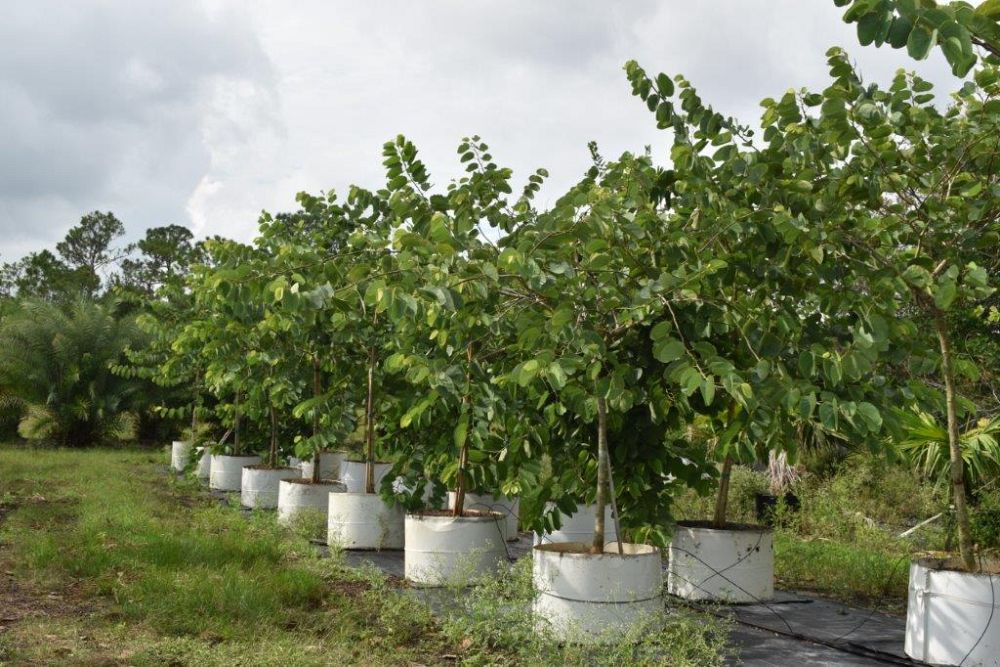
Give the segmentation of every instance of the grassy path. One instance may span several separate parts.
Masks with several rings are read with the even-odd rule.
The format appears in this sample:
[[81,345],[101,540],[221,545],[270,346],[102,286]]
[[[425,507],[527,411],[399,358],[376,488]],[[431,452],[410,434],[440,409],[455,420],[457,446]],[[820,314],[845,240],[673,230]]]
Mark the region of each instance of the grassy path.
[[372,573],[362,574],[341,567],[335,559],[317,559],[307,542],[278,530],[268,515],[246,520],[237,511],[220,507],[199,489],[161,474],[159,453],[0,449],[0,665],[107,664],[151,665],[322,664],[437,664],[449,652],[427,613],[409,604],[399,614],[391,585]]
[[674,665],[707,667],[726,664],[728,625],[713,618],[675,608],[653,632],[643,627],[617,645],[594,647],[560,645],[538,635],[531,612],[531,562],[522,559],[510,572],[475,588],[452,592],[447,614],[438,618],[401,583],[373,569],[348,569],[339,555],[321,559],[308,541],[276,526],[272,512],[244,516],[238,509],[223,507],[196,484],[166,475],[162,452],[35,450],[0,446],[0,667],[11,665],[377,665]]

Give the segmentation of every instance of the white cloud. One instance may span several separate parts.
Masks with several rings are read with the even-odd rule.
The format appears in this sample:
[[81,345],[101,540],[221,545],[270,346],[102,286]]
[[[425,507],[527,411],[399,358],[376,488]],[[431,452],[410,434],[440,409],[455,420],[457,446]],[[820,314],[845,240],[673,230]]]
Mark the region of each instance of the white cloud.
[[[607,157],[650,144],[659,156],[665,141],[642,104],[630,96],[621,65],[634,57],[650,72],[684,73],[717,108],[754,123],[760,99],[793,87],[826,85],[825,50],[833,44],[846,45],[868,78],[885,81],[897,67],[916,68],[949,88],[957,86],[937,53],[927,63],[912,63],[902,51],[863,49],[830,0],[640,0],[628,3],[570,0],[481,3],[456,0],[413,2],[301,2],[214,0],[163,3],[154,13],[146,5],[79,0],[74,3],[15,4],[0,32],[6,46],[0,58],[0,143],[7,153],[0,167],[0,254],[10,257],[57,239],[82,213],[95,208],[115,210],[135,234],[147,226],[181,221],[201,233],[250,238],[260,209],[290,210],[296,191],[381,184],[381,143],[403,132],[417,144],[438,185],[460,172],[454,150],[463,135],[479,134],[491,144],[495,157],[522,178],[540,165],[554,174],[543,198],[550,198],[576,179],[590,164],[586,141],[596,139]],[[57,9],[60,22],[46,20]]]

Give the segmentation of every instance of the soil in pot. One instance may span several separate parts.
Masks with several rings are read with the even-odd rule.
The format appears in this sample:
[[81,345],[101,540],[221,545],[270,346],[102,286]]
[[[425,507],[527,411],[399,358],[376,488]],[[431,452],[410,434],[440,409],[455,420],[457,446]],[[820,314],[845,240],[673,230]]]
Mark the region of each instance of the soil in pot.
[[677,523],[669,548],[668,593],[690,600],[713,600],[734,603],[752,603],[770,600],[774,597],[773,579],[773,535],[770,527],[730,524],[721,529],[715,528],[711,522],[687,521]]
[[[499,512],[504,515],[505,519],[503,523],[504,537],[507,541],[518,540],[519,501],[517,497],[511,498],[500,495],[467,493],[465,497],[464,509],[471,510]],[[447,497],[447,505],[450,510],[454,507],[456,492],[449,491]]]
[[297,477],[298,470],[291,467],[273,467],[259,464],[244,467],[241,488],[241,505],[248,508],[273,509],[277,507],[279,488],[279,483],[281,479]]
[[598,643],[619,641],[623,634],[640,625],[651,625],[663,611],[662,596],[662,565],[660,549],[649,545],[622,543],[622,555],[617,542],[606,543],[602,554],[590,554],[590,544],[578,543],[552,543],[535,546],[533,550],[533,580],[536,596],[533,606],[537,630],[557,640],[580,643]]
[[330,493],[328,497],[328,522],[327,543],[348,550],[365,550],[402,549],[404,544],[404,509],[400,506],[392,506],[385,502],[379,494],[349,493]]
[[983,563],[983,572],[970,572],[962,570],[960,557],[925,557],[916,559],[910,564],[907,616],[904,652],[913,659],[933,664],[999,666],[1000,662],[1000,560],[994,559]]
[[404,568],[407,581],[419,586],[470,586],[483,577],[493,575],[509,561],[503,531],[504,516],[500,513],[473,510],[465,511],[460,518],[446,510],[433,510],[408,514],[405,518],[405,539]]

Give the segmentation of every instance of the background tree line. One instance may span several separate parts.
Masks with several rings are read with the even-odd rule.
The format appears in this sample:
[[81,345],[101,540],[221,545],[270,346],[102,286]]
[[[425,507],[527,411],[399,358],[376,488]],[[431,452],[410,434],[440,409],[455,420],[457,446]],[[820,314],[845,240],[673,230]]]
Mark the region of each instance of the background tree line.
[[164,439],[176,426],[153,411],[153,406],[170,401],[167,390],[139,377],[124,377],[111,371],[126,360],[126,352],[144,349],[149,337],[137,324],[137,318],[155,308],[156,292],[171,287],[179,290],[192,264],[203,259],[204,250],[185,226],[171,225],[150,228],[141,240],[124,244],[125,226],[112,212],[95,211],[84,216],[53,249],[35,250],[19,260],[3,263],[0,274],[0,438],[19,436],[73,446],[140,439]]

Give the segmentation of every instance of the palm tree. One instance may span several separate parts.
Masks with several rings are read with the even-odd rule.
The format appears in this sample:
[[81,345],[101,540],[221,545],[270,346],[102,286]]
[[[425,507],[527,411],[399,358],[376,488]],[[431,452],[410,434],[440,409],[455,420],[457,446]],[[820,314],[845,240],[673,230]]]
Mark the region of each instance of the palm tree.
[[0,386],[26,403],[25,415],[19,425],[19,433],[26,438],[53,440],[62,445],[79,446],[109,441],[130,439],[135,436],[141,384],[133,379],[119,377],[111,372],[110,365],[124,362],[123,350],[127,347],[135,348],[142,344],[143,335],[131,317],[117,318],[113,306],[80,299],[68,307],[37,301],[24,302],[0,324]]

